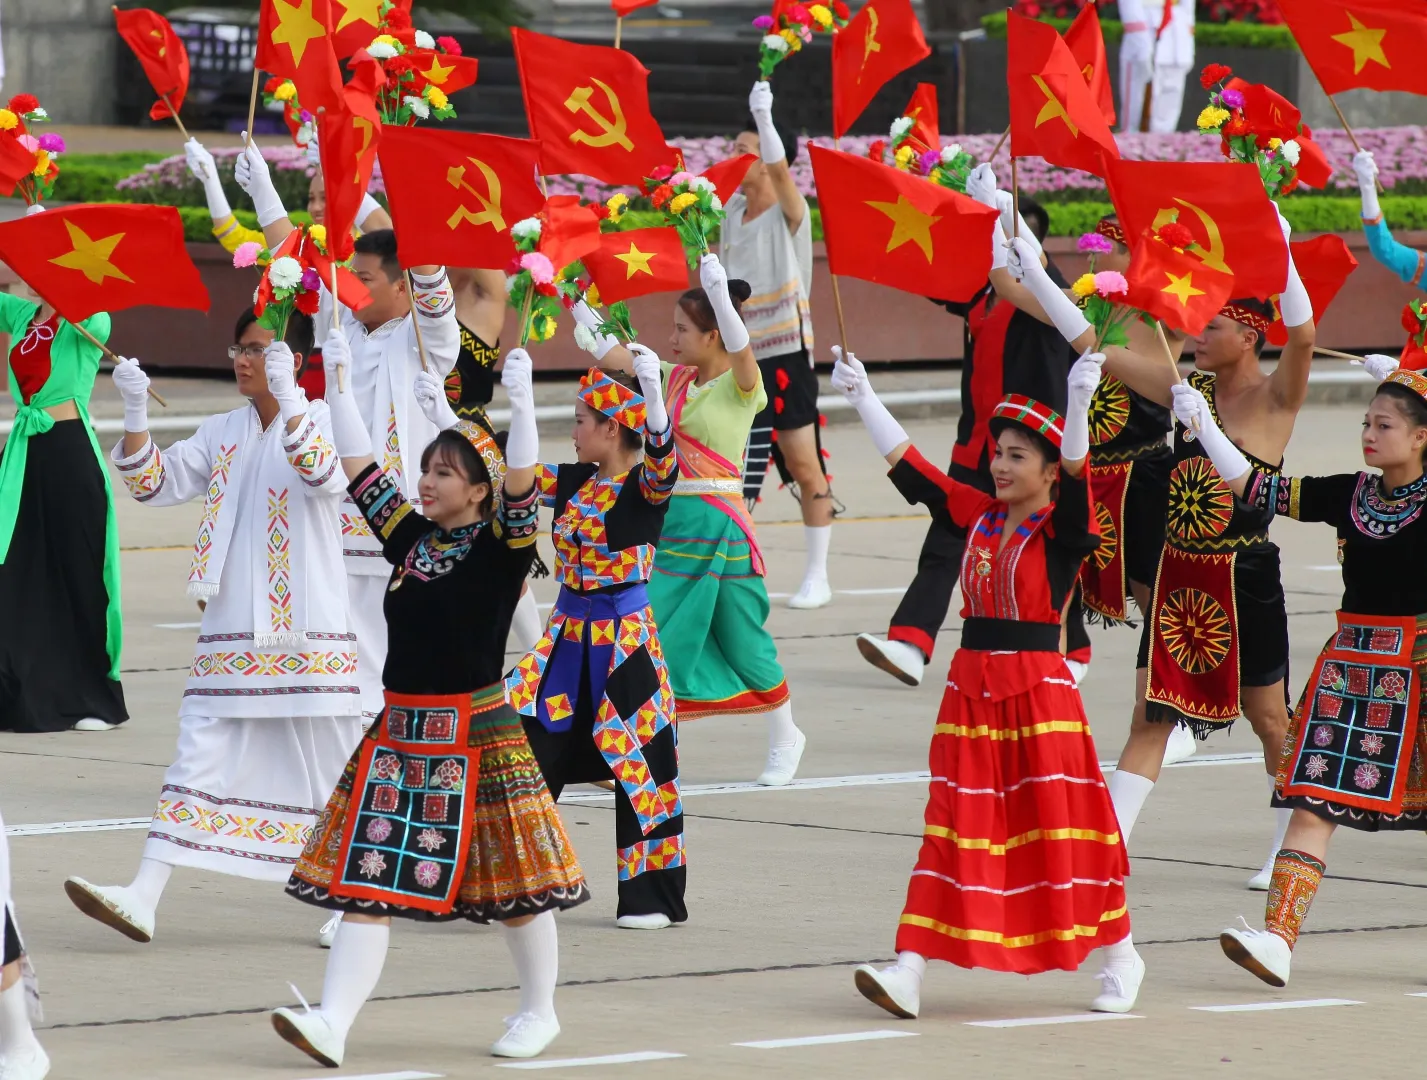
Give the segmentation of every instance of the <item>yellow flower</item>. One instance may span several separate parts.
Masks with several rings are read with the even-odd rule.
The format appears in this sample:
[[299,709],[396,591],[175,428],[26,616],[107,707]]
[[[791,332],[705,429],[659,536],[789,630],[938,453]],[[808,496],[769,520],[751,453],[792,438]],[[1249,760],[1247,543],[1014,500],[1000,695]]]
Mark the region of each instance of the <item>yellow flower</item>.
[[783,38],[788,45],[791,52],[795,52],[800,50],[802,46],[801,38],[795,32],[790,29],[784,28],[778,32],[779,36]]
[[826,7],[820,4],[814,4],[809,7],[808,11],[810,15],[817,24],[825,30],[830,28],[833,24],[833,17],[831,11]]
[[622,193],[617,193],[608,200],[606,205],[613,219],[618,220],[626,212],[629,202],[628,196]]
[[395,46],[400,44],[397,38],[388,34],[381,34],[373,39],[373,45],[378,43]]
[[440,88],[430,85],[427,89],[427,98],[431,107],[438,110],[446,108],[450,104],[447,96]]
[[1096,288],[1094,275],[1090,273],[1085,273],[1072,284],[1072,292],[1078,297],[1084,298],[1090,296],[1095,292]]
[[674,197],[669,204],[668,209],[673,213],[681,213],[686,209],[698,203],[698,196],[691,192],[685,192]]
[[916,156],[916,151],[909,145],[904,144],[895,151],[895,159],[896,163],[899,168],[905,168],[909,167],[912,161]]
[[1229,120],[1231,114],[1225,109],[1215,106],[1209,106],[1202,110],[1196,121],[1196,125],[1200,130],[1211,131],[1216,130]]
[[10,130],[15,128],[19,125],[19,120],[16,114],[8,109],[0,109],[0,130]]
[[1274,150],[1279,149],[1283,144],[1281,139],[1277,138],[1271,138],[1268,143],[1268,148]]
[[318,224],[312,224],[309,228],[308,232],[309,238],[325,251],[327,240],[327,231],[324,225]]
[[[586,302],[590,307],[595,308],[602,306],[600,294],[597,285],[592,282],[586,292],[584,298]],[[626,198],[622,194],[615,198]]]
[[33,175],[37,177],[43,177],[48,171],[50,164],[50,157],[47,151],[41,149],[36,153],[37,163],[33,170]]
[[531,336],[533,340],[543,342],[553,338],[556,331],[556,320],[547,316],[538,316],[532,320]]
[[292,81],[288,80],[279,85],[273,93],[274,99],[281,101],[288,101],[296,96],[296,89],[295,85]]

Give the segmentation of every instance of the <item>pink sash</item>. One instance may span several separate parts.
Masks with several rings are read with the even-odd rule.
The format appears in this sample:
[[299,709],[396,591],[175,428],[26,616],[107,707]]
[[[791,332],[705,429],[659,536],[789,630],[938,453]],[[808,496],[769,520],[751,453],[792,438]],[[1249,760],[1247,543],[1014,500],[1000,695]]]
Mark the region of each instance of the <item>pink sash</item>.
[[[741,479],[741,469],[681,430],[680,421],[690,388],[699,374],[696,367],[680,364],[672,370],[667,378],[666,395],[681,479]],[[748,540],[752,568],[757,575],[765,576],[765,562],[756,538],[753,521],[741,493],[737,495],[719,494],[704,494],[700,496],[706,503],[720,510],[737,524]]]

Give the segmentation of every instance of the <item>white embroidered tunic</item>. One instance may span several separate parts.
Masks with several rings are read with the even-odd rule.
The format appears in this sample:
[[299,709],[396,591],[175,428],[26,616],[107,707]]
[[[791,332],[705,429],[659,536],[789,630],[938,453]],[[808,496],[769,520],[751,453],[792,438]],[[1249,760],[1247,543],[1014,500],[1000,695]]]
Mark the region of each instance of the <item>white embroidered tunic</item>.
[[288,436],[279,417],[263,432],[256,410],[250,406],[208,418],[193,436],[160,451],[151,440],[136,454],[124,457],[122,440],[110,454],[132,497],[151,506],[171,506],[202,498],[204,507],[190,563],[188,594],[207,603],[180,713],[180,717],[359,716],[355,635],[349,631],[346,582],[338,517],[347,482],[330,437],[330,415],[325,401],[312,402],[302,423]]

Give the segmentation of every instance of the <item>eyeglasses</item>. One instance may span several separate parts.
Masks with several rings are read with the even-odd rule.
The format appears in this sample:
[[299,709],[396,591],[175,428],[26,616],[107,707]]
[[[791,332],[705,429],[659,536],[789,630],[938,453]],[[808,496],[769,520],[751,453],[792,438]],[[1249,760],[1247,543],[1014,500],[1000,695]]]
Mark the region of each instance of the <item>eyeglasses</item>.
[[264,358],[267,346],[254,344],[245,346],[235,344],[228,347],[227,353],[230,359],[235,360],[241,355],[252,361],[258,361]]

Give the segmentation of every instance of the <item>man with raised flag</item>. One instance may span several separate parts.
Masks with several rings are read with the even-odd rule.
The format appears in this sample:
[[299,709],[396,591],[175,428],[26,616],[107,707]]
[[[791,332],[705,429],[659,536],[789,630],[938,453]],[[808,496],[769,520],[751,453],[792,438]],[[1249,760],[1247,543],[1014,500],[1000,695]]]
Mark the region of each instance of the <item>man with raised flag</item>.
[[[1234,498],[1212,467],[1193,432],[1180,425],[1175,429],[1175,462],[1169,481],[1166,545],[1160,559],[1151,616],[1144,625],[1137,667],[1144,669],[1145,689],[1117,768],[1107,782],[1126,843],[1157,779],[1173,726],[1186,723],[1199,739],[1229,728],[1242,713],[1261,742],[1268,783],[1272,789],[1287,725],[1288,628],[1277,548],[1268,538],[1268,517]],[[1312,305],[1287,247],[1290,227],[1279,215],[1283,246],[1263,242],[1287,269],[1278,286],[1278,306],[1289,336],[1275,371],[1265,375],[1258,363],[1274,313],[1273,304],[1250,296],[1228,302],[1195,339],[1195,371],[1188,381],[1203,392],[1231,439],[1265,472],[1276,474],[1306,394],[1315,337]],[[1090,350],[1098,335],[1078,306],[1045,275],[1028,244],[1015,239],[1010,264],[1060,331],[1075,348]],[[1168,407],[1179,375],[1168,354],[1108,347],[1105,370],[1149,400]],[[1228,188],[1250,214],[1239,247],[1253,234],[1259,181],[1250,165],[1212,165],[1217,169],[1236,169],[1244,179]],[[1262,870],[1247,886],[1266,890],[1291,812],[1279,809],[1275,840]],[[1143,236],[1150,223],[1139,219],[1122,172],[1117,192],[1127,234]],[[1203,261],[1224,262],[1219,225],[1199,207],[1212,234],[1202,248]],[[1253,277],[1236,275],[1235,292],[1253,288]],[[1149,202],[1185,202],[1161,191]],[[1141,168],[1162,163],[1131,163]]]
[[[1183,105],[1186,80],[1196,61],[1194,36],[1196,0],[1119,0],[1119,10],[1124,30],[1120,51],[1122,101],[1120,115],[1124,131],[1174,132],[1177,128]],[[1148,100],[1148,122],[1143,114]]]

